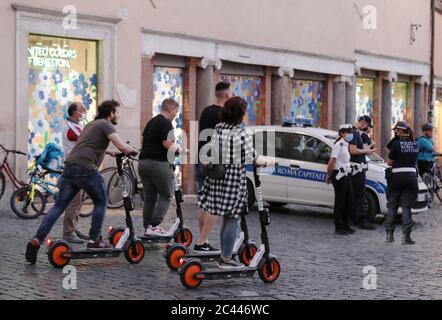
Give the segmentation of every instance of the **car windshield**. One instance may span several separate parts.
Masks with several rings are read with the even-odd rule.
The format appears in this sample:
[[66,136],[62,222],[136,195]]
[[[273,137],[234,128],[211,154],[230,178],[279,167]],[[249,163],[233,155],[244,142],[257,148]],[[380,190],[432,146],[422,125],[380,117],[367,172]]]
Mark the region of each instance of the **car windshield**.
[[[382,157],[375,153],[372,154],[367,156],[368,161],[373,162],[381,162],[383,163],[384,161]],[[328,139],[328,140],[334,144],[338,137],[337,135],[328,135],[324,137]]]

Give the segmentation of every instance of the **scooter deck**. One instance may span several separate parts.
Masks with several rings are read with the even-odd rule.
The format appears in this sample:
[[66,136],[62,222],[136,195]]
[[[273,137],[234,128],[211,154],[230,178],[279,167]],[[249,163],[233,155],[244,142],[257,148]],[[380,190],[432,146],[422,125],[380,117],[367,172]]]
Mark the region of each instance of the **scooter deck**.
[[219,251],[202,252],[198,252],[194,251],[196,252],[192,252],[185,255],[184,256],[185,259],[189,259],[194,258],[199,259],[206,262],[213,262],[219,259],[221,255],[221,252]]
[[73,259],[84,259],[105,258],[111,258],[120,256],[120,254],[124,251],[120,249],[92,249],[88,250],[86,249],[84,250],[68,251],[64,253],[61,253],[62,257]]
[[185,255],[186,258],[197,258],[201,259],[208,258],[220,257],[221,253],[222,252],[218,250],[216,251],[206,251],[208,252],[202,251],[193,251]]
[[239,278],[252,277],[258,269],[246,267],[245,268],[235,269],[222,269],[218,268],[208,269],[195,274],[195,278],[207,280],[214,280],[234,278]]
[[142,237],[137,237],[144,243],[169,243],[175,237],[171,236],[140,236]]

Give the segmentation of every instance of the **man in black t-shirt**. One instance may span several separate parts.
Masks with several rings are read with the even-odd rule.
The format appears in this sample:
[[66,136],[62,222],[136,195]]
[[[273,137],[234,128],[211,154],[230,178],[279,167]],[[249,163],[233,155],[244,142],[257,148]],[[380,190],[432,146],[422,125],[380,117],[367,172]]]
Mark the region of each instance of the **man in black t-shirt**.
[[[225,103],[232,95],[230,83],[226,82],[221,82],[216,85],[215,89],[216,103],[213,105],[206,107],[202,112],[199,123],[199,129],[200,137],[199,135],[198,155],[203,147],[203,146],[209,142],[216,125],[221,122],[220,115],[221,110]],[[208,236],[217,221],[217,216],[208,214],[203,210],[201,210],[199,216],[199,225],[200,233],[199,238],[194,246],[194,250],[201,251],[211,251],[218,250],[210,245],[208,240]],[[198,161],[196,172],[196,178],[198,185],[198,191],[202,188],[205,178],[202,172],[202,164]],[[199,160],[201,157],[199,154]]]
[[366,156],[375,152],[375,149],[372,149],[365,147],[361,136],[360,131],[369,125],[365,117],[360,117],[358,121],[353,128],[353,138],[349,143],[353,171],[351,179],[354,194],[353,201],[353,210],[352,215],[357,225],[360,229],[371,230],[375,229],[374,225],[369,224],[365,210],[366,198],[366,172],[368,168],[367,163]]
[[142,148],[139,158],[140,159],[138,169],[143,186],[144,199],[143,216],[143,222],[145,230],[145,236],[157,235],[162,236],[166,234],[165,230],[159,226],[168,210],[174,193],[174,175],[173,168],[171,164],[173,160],[169,161],[168,156],[169,151],[173,155],[180,150],[180,147],[174,143],[174,139],[172,122],[175,118],[177,114],[179,105],[175,100],[169,98],[164,100],[162,103],[161,113],[150,120],[145,127],[143,134]]

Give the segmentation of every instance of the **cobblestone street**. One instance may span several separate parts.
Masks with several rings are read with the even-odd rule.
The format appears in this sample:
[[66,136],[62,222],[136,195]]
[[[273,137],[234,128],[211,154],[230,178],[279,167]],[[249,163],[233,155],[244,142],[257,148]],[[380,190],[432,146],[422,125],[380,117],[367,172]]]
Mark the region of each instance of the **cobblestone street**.
[[[0,234],[3,240],[0,250],[0,299],[199,299],[396,299],[442,299],[442,218],[440,204],[432,210],[414,217],[416,223],[413,235],[418,244],[411,246],[402,246],[400,227],[396,232],[396,243],[385,244],[385,232],[379,224],[376,231],[358,231],[355,235],[343,238],[333,235],[334,228],[330,210],[290,206],[286,208],[272,210],[272,224],[269,229],[272,252],[279,257],[282,267],[281,277],[272,285],[265,285],[256,274],[254,278],[220,281],[205,281],[197,290],[187,290],[182,287],[177,274],[169,271],[162,256],[164,245],[149,246],[144,259],[139,265],[129,265],[124,257],[102,260],[79,260],[71,262],[77,269],[78,286],[77,290],[65,290],[62,285],[65,275],[61,270],[52,268],[47,259],[44,247],[40,252],[37,265],[32,267],[25,262],[24,255],[26,243],[34,233],[41,219],[28,221],[15,217],[12,212],[2,212],[0,216]],[[197,237],[197,212],[194,198],[186,198],[183,209],[186,223]],[[377,268],[377,290],[363,290],[363,267],[369,265]],[[122,210],[109,210],[103,227],[124,224],[124,214]],[[259,226],[256,211],[247,216],[251,237],[259,243]],[[135,210],[133,216],[137,231],[141,232],[141,210]],[[213,245],[218,246],[219,225],[211,235]],[[61,235],[61,218],[51,235],[55,238]],[[81,229],[86,232],[89,218],[81,218]],[[170,208],[166,225],[174,219],[174,207]]]

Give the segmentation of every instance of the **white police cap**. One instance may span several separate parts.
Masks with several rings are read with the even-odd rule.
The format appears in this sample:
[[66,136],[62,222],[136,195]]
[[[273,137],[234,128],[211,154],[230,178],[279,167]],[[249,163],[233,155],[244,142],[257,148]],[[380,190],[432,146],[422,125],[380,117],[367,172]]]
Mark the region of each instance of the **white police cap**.
[[351,131],[353,129],[353,125],[351,124],[344,124],[340,126],[339,130],[342,131]]

